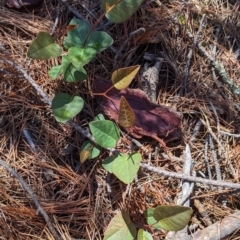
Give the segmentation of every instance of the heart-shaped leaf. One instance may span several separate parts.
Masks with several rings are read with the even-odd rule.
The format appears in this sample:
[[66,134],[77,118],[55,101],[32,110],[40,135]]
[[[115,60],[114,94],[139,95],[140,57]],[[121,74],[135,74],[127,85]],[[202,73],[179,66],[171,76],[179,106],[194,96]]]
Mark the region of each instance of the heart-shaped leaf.
[[77,82],[85,80],[87,78],[87,74],[84,68],[83,67],[79,67],[78,69],[72,64],[68,57],[69,56],[63,56],[62,59],[62,64],[64,76],[64,80],[67,82]]
[[141,154],[139,153],[133,153],[126,155],[120,154],[115,158],[112,164],[112,173],[120,180],[126,184],[129,184],[135,177],[139,169],[141,160]]
[[58,65],[53,67],[48,71],[48,75],[54,80],[63,73],[63,67],[62,65]]
[[114,0],[103,0],[102,2],[102,6],[103,10],[106,14],[106,16],[108,19],[110,21],[114,23],[119,23],[123,22],[132,16],[136,11],[139,7],[143,1],[144,0],[122,0],[118,1]]
[[54,57],[58,57],[61,53],[62,51],[61,47],[57,44],[55,42],[51,35],[45,32],[39,32],[35,40],[31,44],[27,53],[28,57],[35,59],[39,59],[44,60]]
[[149,232],[142,230],[144,229],[139,229],[138,231],[137,240],[153,240],[152,236]]
[[110,156],[104,159],[102,163],[103,168],[110,173],[112,173],[112,164],[117,157],[118,156],[113,155],[111,156]]
[[79,113],[82,109],[84,105],[84,101],[81,97],[77,96],[75,96],[73,97],[65,93],[58,93],[60,94],[56,94],[52,101],[52,109],[54,116],[58,122],[60,122],[64,123],[71,119]]
[[116,144],[120,136],[120,133],[118,128],[116,125],[116,124],[109,120],[101,120],[99,121],[93,121],[89,123],[89,126],[93,136],[98,144],[102,147],[105,148],[110,148],[115,147]]
[[82,67],[91,61],[95,56],[97,52],[95,49],[91,48],[88,47],[84,48],[73,46],[74,47],[70,47],[68,51],[68,55],[69,59],[76,68]]
[[182,206],[178,206],[176,205],[174,206],[160,206],[154,209],[153,213],[153,217],[164,230],[171,231],[178,231],[184,228],[188,223],[190,219],[193,212],[191,208]]
[[113,72],[111,79],[113,84],[116,89],[121,90],[122,90],[128,87],[136,75],[140,68],[140,67],[141,66],[138,65],[134,66],[118,69]]
[[121,96],[120,103],[120,105],[118,115],[118,122],[121,126],[126,128],[129,127],[133,126],[136,120],[136,117],[134,112],[133,109],[132,109],[124,96]]
[[124,211],[120,212],[111,220],[111,221],[106,230],[104,234],[104,240],[133,240],[136,236],[136,232],[137,234],[136,228],[134,224],[131,220],[128,213]]

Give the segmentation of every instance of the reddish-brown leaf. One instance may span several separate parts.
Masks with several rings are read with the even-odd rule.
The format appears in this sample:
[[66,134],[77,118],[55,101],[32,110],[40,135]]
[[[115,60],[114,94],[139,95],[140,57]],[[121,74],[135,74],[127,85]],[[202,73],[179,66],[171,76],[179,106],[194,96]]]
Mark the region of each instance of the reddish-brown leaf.
[[[127,129],[130,134],[137,138],[140,138],[144,136],[148,136],[157,139],[157,137],[175,138],[179,138],[181,134],[181,117],[179,113],[168,107],[154,104],[155,103],[150,102],[145,93],[139,89],[126,89],[119,91],[113,88],[106,94],[113,100],[111,100],[105,97],[97,97],[99,101],[99,111],[103,111],[109,118],[113,119],[118,122],[118,115],[120,104],[120,100],[121,96],[125,97],[135,114],[136,118],[135,124]],[[93,84],[94,92],[100,93],[104,92],[112,86],[112,83],[103,80],[99,78],[96,78]]]

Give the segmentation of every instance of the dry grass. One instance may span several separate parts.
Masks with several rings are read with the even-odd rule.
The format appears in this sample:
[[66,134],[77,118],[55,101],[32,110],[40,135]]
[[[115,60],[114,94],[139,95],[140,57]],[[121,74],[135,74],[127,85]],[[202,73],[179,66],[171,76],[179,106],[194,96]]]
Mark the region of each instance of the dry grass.
[[[19,73],[10,66],[0,61],[0,159],[4,160],[18,172],[37,196],[43,207],[50,216],[54,225],[66,240],[74,238],[95,239],[103,239],[103,233],[117,209],[125,209],[130,213],[132,220],[140,225],[145,224],[142,214],[146,208],[164,204],[173,204],[181,190],[179,179],[169,179],[152,174],[149,177],[145,171],[140,170],[137,182],[133,182],[128,188],[113,177],[110,178],[112,194],[108,195],[106,183],[106,173],[101,166],[101,160],[109,154],[104,151],[98,159],[79,165],[79,150],[84,139],[70,126],[56,123],[49,107],[45,105],[35,91]],[[113,47],[119,49],[129,34],[142,26],[147,29],[143,35],[134,37],[129,43],[118,62],[116,67],[123,67],[128,56],[135,47],[140,47],[131,59],[130,65],[142,63],[144,51],[149,48],[162,51],[169,58],[164,63],[160,75],[158,102],[175,108],[182,113],[183,118],[182,123],[183,137],[180,141],[167,143],[175,148],[167,154],[181,160],[186,143],[190,143],[192,155],[195,163],[194,169],[197,173],[202,172],[206,174],[204,149],[206,142],[207,127],[202,125],[194,141],[190,142],[196,123],[200,120],[207,122],[220,141],[225,154],[218,156],[223,179],[239,183],[239,160],[240,151],[238,139],[218,134],[216,120],[212,105],[215,106],[218,116],[220,130],[239,134],[239,113],[240,99],[223,83],[218,75],[214,76],[208,60],[198,49],[194,50],[189,74],[186,94],[180,97],[176,94],[183,84],[188,53],[193,41],[185,32],[190,31],[194,37],[197,33],[202,15],[206,14],[206,25],[201,34],[199,40],[211,56],[214,43],[217,47],[216,58],[220,61],[236,84],[240,84],[240,66],[239,62],[240,42],[240,5],[234,1],[214,0],[202,1],[192,0],[187,3],[180,1],[150,1],[146,0],[139,11],[125,23],[108,25],[107,30],[115,40]],[[32,76],[51,99],[56,92],[64,91],[73,94],[82,94],[90,110],[94,113],[95,101],[88,95],[83,95],[80,84],[65,84],[61,80],[55,81],[50,80],[47,74],[48,69],[57,63],[53,60],[45,61],[29,61],[26,55],[29,45],[39,31],[51,32],[56,16],[56,6],[47,0],[38,10],[21,13],[7,9],[0,9],[0,43],[10,54],[3,53],[0,48],[0,56],[16,62]],[[17,179],[11,176],[4,168],[0,167],[0,239],[53,239],[41,215],[37,214],[33,201],[23,189]],[[195,211],[190,224],[197,223],[200,229],[207,226],[193,200],[198,198],[213,223],[240,209],[239,201],[240,197],[239,192],[225,190],[220,191],[197,183],[190,203]],[[161,157],[162,149],[158,155],[154,154],[157,143],[148,139],[142,139],[141,142],[147,150],[143,152],[143,162],[147,162],[151,151],[151,164],[171,171],[181,171],[184,162]],[[115,54],[109,49],[99,54],[87,67],[90,82],[96,74],[109,79],[113,70],[113,59]],[[65,34],[65,27],[73,16],[62,3],[58,27],[54,34],[59,43]],[[25,140],[23,132],[27,127],[38,146],[38,153],[34,153]],[[72,2],[72,5],[93,24],[97,20],[84,9],[80,3]],[[74,119],[81,126],[86,127],[91,117],[84,112]],[[94,4],[85,2],[95,17],[100,16],[99,1]],[[209,150],[208,154],[213,179],[216,179],[213,160]],[[156,239],[164,239],[166,234],[163,230],[155,234]],[[63,150],[69,145],[73,145],[73,150],[68,154],[63,154]],[[220,34],[217,41],[214,35],[217,27],[220,27]],[[121,147],[125,152],[127,142],[123,139]],[[238,239],[240,235],[237,231],[230,239]],[[184,24],[179,23],[180,19],[184,19]],[[214,141],[215,149],[217,153],[217,145]]]

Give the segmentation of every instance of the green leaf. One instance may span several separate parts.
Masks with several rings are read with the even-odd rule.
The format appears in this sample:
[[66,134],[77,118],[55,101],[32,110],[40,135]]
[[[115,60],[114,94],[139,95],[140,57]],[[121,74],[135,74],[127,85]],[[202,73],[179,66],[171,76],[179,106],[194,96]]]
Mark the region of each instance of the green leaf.
[[116,124],[109,120],[101,120],[99,121],[93,121],[89,123],[89,126],[93,136],[98,144],[102,147],[105,148],[110,148],[115,147],[116,144],[120,136],[120,133],[118,128],[116,125]]
[[88,63],[95,57],[96,53],[97,53],[95,49],[91,48],[88,47],[84,48],[74,46],[70,48],[69,47],[68,54],[69,59],[76,68],[82,67]]
[[116,4],[111,11],[109,8],[109,7],[113,6],[113,5],[118,2],[115,0],[103,0],[102,2],[102,6],[103,10],[106,14],[107,19],[112,22],[115,23],[119,23],[123,22],[132,16],[137,10],[143,1],[144,0],[122,0],[117,4]]
[[137,240],[153,240],[152,236],[149,232],[142,230],[144,229],[139,229],[138,231]]
[[73,97],[65,93],[58,93],[60,94],[56,94],[52,101],[52,108],[54,116],[58,122],[60,122],[64,123],[76,116],[82,109],[84,105],[84,101],[81,97],[77,96],[75,96]]
[[93,121],[104,120],[105,120],[105,118],[103,114],[98,114],[93,120]]
[[[90,25],[84,21],[74,18],[70,23],[70,25],[77,25],[77,27],[69,31],[68,32],[68,36],[64,38],[63,44],[66,49],[68,49],[72,47],[73,46],[79,47],[84,49],[86,48],[90,48],[95,49],[96,53],[100,52],[104,50],[108,47],[112,45],[113,41],[112,37],[108,34],[106,32],[100,31],[94,31],[89,34],[89,33],[91,29]],[[87,36],[89,38],[86,40]]]
[[101,149],[100,147],[90,141],[86,141],[82,144],[81,148],[81,152],[83,150],[87,150],[89,151],[89,155],[87,159],[92,159],[97,157],[98,156],[99,156]]
[[169,231],[178,231],[184,228],[188,223],[190,219],[193,212],[191,208],[182,206],[178,206],[176,205],[174,206],[160,206],[154,209],[153,214],[154,220],[155,218],[158,223],[163,229]]
[[135,225],[132,222],[128,213],[124,211],[120,212],[111,220],[111,221],[106,230],[104,234],[104,239],[102,240],[133,240],[136,236],[137,233]]
[[112,75],[111,80],[113,84],[116,89],[121,90],[127,88],[130,84],[136,75],[140,68],[140,65],[135,65],[137,66],[134,66],[118,69],[114,71]]
[[68,30],[67,36],[64,40],[64,47],[67,47],[67,49],[71,46],[75,46],[82,47],[85,40],[91,28],[91,26],[86,22],[76,18],[74,18],[70,21],[69,25],[77,25],[77,27],[69,31]]
[[48,75],[54,80],[63,73],[63,67],[62,65],[58,65],[53,67],[48,71]]
[[112,173],[120,180],[126,184],[129,184],[135,177],[140,167],[141,158],[141,154],[139,153],[132,153],[127,155],[119,154],[114,160],[112,164]]
[[91,33],[91,34],[87,40],[86,45],[86,47],[94,48],[98,53],[104,50],[113,44],[113,40],[111,36],[105,32],[101,31],[95,31]]
[[61,54],[62,50],[60,46],[57,44],[55,42],[51,35],[45,32],[39,32],[36,38],[32,43],[29,48],[28,53],[27,51],[27,56],[34,59],[38,59],[45,60],[53,57],[57,57]]
[[67,82],[77,82],[85,80],[87,78],[87,74],[84,68],[81,67],[77,69],[71,62],[68,57],[69,56],[63,56],[62,59],[62,63],[64,76],[64,80]]
[[144,215],[146,219],[148,225],[152,226],[154,228],[161,228],[161,225],[157,223],[157,221],[155,218],[154,220],[153,213],[155,209],[153,208],[147,208],[149,209],[145,210]]
[[104,159],[102,163],[103,168],[110,173],[112,173],[112,164],[114,160],[114,158],[115,160],[117,156],[113,155],[111,156],[110,156]]
[[75,46],[70,42],[69,37],[65,36],[63,39],[63,45],[64,49],[68,50],[70,47]]

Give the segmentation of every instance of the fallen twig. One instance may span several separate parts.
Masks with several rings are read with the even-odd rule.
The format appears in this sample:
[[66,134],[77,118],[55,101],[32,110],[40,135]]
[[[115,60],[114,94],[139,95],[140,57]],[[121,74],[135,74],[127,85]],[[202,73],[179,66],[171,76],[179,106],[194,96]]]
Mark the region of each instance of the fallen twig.
[[212,179],[211,169],[209,164],[208,153],[208,144],[209,146],[208,139],[208,134],[206,137],[204,152],[204,157],[207,170],[208,174],[208,178],[211,179]]
[[30,188],[19,174],[14,170],[4,161],[0,159],[0,165],[4,167],[9,172],[18,179],[24,189],[28,192],[35,204],[37,208],[37,213],[38,211],[41,213],[45,220],[49,228],[49,229],[56,240],[60,240],[62,239],[61,237],[56,231],[52,223],[51,222],[49,217],[45,210],[42,208],[36,196]]
[[[221,27],[219,24],[216,29],[215,36],[215,40],[212,51],[213,58],[216,59],[216,53],[217,47],[216,42],[218,41],[219,35],[221,28]],[[215,74],[215,70],[212,66],[212,72],[214,81],[215,80],[217,80],[216,73]]]
[[240,138],[240,134],[235,134],[223,131],[220,130],[219,133],[223,135],[232,136],[230,137]]
[[50,35],[54,35],[53,34],[55,31],[59,21],[60,7],[61,2],[62,1],[58,0],[57,7],[57,13],[54,24],[51,31]]
[[211,152],[212,157],[215,167],[216,177],[218,181],[222,179],[221,177],[221,173],[220,169],[219,160],[218,160],[216,152],[214,146],[211,135],[209,134],[208,133],[207,141],[208,141]]
[[197,209],[199,213],[202,217],[203,218],[203,222],[206,223],[207,227],[208,226],[212,225],[212,222],[208,214],[203,205],[198,199],[194,199],[194,205]]
[[183,174],[172,172],[167,171],[159,168],[154,167],[144,163],[141,163],[141,167],[149,171],[151,171],[163,176],[176,178],[186,180],[192,182],[196,182],[214,186],[230,188],[235,189],[240,189],[240,184],[223,181],[217,181],[213,180],[205,179],[198,177],[188,176]]
[[[182,190],[180,195],[179,196],[177,201],[177,205],[182,205],[188,207],[190,206],[190,199],[189,201],[190,195],[191,195],[193,190],[194,185],[193,181],[191,184],[189,181],[183,180],[182,186]],[[189,177],[192,171],[192,164],[193,166],[192,160],[191,153],[189,145],[186,145],[186,147],[184,153],[184,158],[183,173]],[[186,225],[186,227],[179,231],[175,232],[171,231],[167,233],[166,239],[168,240],[175,239],[185,239],[189,238],[188,233],[188,228]]]
[[200,129],[202,125],[201,121],[199,119],[197,123],[196,123],[194,128],[193,131],[192,135],[189,141],[189,144],[191,144],[197,140],[197,137],[199,133]]

